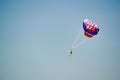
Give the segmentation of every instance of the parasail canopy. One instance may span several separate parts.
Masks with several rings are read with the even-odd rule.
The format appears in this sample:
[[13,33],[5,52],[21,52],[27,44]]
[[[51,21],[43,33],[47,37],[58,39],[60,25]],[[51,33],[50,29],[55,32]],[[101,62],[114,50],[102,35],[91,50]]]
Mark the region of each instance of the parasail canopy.
[[95,23],[88,19],[85,19],[83,22],[84,35],[88,37],[88,38],[92,38],[95,34],[96,36],[99,31],[99,28]]

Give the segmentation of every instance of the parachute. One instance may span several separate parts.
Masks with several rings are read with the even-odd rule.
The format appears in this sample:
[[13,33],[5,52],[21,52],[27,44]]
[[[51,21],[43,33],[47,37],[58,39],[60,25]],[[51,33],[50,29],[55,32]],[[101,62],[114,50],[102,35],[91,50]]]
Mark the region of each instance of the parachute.
[[99,28],[98,27],[95,23],[88,19],[85,19],[83,22],[84,35],[88,37],[88,38],[92,38],[95,34],[96,36],[99,31]]
[[[84,36],[88,37],[86,38],[91,38],[96,35],[97,35],[99,31],[99,27],[92,21],[88,19],[85,19],[83,22],[82,26],[84,31],[82,32],[84,32]],[[83,40],[80,32],[82,31],[79,31],[79,32],[73,43],[71,47],[68,51],[70,54],[70,56],[72,52],[71,52],[73,48],[77,48],[78,46],[84,42],[84,40]]]

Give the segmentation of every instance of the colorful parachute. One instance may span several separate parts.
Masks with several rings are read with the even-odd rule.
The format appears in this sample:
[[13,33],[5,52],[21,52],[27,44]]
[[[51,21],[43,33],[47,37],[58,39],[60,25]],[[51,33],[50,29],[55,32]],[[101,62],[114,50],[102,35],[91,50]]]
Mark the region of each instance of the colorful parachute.
[[84,35],[90,38],[94,36],[95,34],[96,36],[99,31],[99,28],[98,27],[95,23],[88,19],[85,19],[83,22]]

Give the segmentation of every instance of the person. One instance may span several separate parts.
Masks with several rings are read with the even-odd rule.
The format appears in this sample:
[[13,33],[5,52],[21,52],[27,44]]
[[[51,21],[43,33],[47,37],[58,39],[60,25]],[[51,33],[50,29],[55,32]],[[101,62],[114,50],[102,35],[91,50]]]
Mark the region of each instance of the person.
[[70,54],[69,54],[71,57],[72,53],[72,49],[70,49]]

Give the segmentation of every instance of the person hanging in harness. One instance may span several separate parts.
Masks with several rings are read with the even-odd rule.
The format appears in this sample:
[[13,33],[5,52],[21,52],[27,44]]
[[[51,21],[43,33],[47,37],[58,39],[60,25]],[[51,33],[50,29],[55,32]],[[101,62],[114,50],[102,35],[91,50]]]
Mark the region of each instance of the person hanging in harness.
[[70,49],[67,51],[69,54],[69,56],[71,56],[73,52],[72,53],[72,49]]
[[69,54],[71,57],[72,54],[72,50],[71,48],[69,53],[71,54]]

